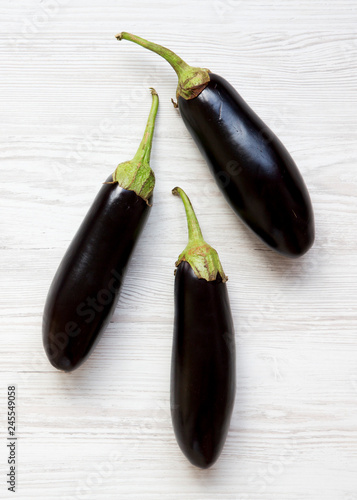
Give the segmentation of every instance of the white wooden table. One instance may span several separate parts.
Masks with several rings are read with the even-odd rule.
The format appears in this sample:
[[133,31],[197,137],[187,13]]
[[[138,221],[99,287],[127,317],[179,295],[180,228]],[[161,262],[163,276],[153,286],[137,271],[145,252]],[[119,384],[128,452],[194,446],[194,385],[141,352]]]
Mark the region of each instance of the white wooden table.
[[[357,200],[356,37],[357,7],[355,0],[269,0],[141,1],[89,0],[0,1],[1,208],[0,498],[14,498],[6,489],[6,385],[18,385],[18,470],[17,499],[74,500],[157,500],[357,500]],[[316,216],[316,243],[301,260],[289,261],[271,252],[241,224],[223,198],[170,99],[175,94],[176,76],[164,60],[128,42],[117,42],[113,36],[124,29],[170,47],[190,63],[210,68],[230,81],[287,146],[297,162],[310,191]],[[116,164],[132,157],[142,134],[151,99],[148,88],[153,85],[161,96],[152,160],[157,179],[154,208],[132,259],[115,316],[90,359],[71,375],[58,372],[48,363],[42,348],[41,319],[46,294],[58,264],[100,186]],[[169,411],[169,379],[173,316],[174,261],[187,243],[186,224],[182,203],[170,193],[177,183],[188,191],[200,220],[205,238],[218,250],[226,273],[236,329],[237,352],[237,385],[236,404],[226,445],[219,461],[207,472],[190,467],[175,442]]]

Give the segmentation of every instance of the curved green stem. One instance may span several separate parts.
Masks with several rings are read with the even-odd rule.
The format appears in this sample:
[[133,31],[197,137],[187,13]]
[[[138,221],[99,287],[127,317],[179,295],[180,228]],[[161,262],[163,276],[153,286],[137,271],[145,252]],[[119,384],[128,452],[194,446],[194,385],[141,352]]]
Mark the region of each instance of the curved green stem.
[[142,140],[136,153],[134,157],[134,160],[140,161],[148,163],[150,162],[151,151],[152,147],[153,135],[155,126],[155,122],[158,109],[159,101],[157,92],[152,88],[150,88],[152,96],[152,104],[145,130]]
[[188,231],[189,243],[190,245],[195,244],[200,244],[205,243],[202,234],[196,215],[194,211],[190,200],[184,191],[180,187],[176,187],[172,190],[172,194],[180,196],[182,200],[186,212]]
[[187,220],[188,232],[188,243],[185,249],[180,255],[176,263],[176,267],[183,261],[189,262],[196,276],[200,279],[204,279],[207,281],[213,281],[217,279],[217,275],[219,274],[223,282],[227,281],[227,277],[224,272],[216,250],[206,243],[204,239],[196,216],[189,198],[181,188],[175,187],[172,191],[173,194],[181,197],[185,208]]
[[206,87],[210,80],[209,74],[210,70],[203,68],[193,67],[189,65],[182,59],[168,48],[162,46],[146,40],[135,35],[125,32],[123,32],[115,36],[119,40],[124,39],[135,43],[143,47],[156,53],[169,62],[169,63],[175,71],[178,77],[177,98],[182,97],[185,99],[191,99],[197,96]]
[[123,32],[115,36],[119,41],[123,39],[133,42],[156,53],[165,59],[172,67],[175,71],[179,78],[183,71],[187,70],[190,66],[171,50],[152,42],[150,42],[140,37],[131,34],[126,32]]
[[155,184],[155,176],[150,166],[150,158],[156,117],[158,109],[159,101],[157,92],[151,87],[152,101],[151,108],[143,137],[138,149],[133,159],[118,165],[113,175],[113,182],[117,182],[122,188],[133,191],[142,198],[149,204],[149,200],[153,192]]

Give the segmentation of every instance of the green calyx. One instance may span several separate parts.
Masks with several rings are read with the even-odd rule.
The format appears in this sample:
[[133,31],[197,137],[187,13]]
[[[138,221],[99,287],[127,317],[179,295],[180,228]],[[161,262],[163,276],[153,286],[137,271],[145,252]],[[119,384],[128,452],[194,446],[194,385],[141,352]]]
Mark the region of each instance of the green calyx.
[[175,187],[172,191],[173,194],[181,197],[186,211],[189,239],[188,244],[175,263],[176,267],[183,261],[188,262],[192,268],[196,276],[200,279],[204,279],[207,281],[213,281],[217,279],[217,275],[219,274],[223,282],[226,282],[228,279],[223,270],[217,251],[205,242],[202,235],[200,227],[191,203],[185,192],[180,187]]
[[159,102],[158,95],[155,90],[151,88],[152,100],[152,104],[146,127],[145,132],[139,147],[133,159],[129,161],[119,164],[113,174],[113,183],[118,183],[122,188],[133,191],[142,198],[149,204],[149,200],[153,192],[155,184],[155,176],[150,166],[150,156],[151,152],[153,135],[158,107]]
[[180,96],[187,100],[197,97],[207,85],[210,81],[209,70],[204,68],[194,67],[190,66],[172,51],[162,46],[148,41],[144,39],[126,32],[123,32],[115,36],[119,40],[124,39],[135,43],[156,53],[168,61],[178,76],[178,84],[176,96],[178,100]]

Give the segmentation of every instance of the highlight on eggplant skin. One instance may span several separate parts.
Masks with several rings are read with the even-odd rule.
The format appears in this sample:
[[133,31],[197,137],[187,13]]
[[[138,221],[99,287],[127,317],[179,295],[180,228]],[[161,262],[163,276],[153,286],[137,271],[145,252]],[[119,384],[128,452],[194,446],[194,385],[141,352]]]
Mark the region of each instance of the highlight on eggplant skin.
[[247,104],[233,87],[224,78],[211,73],[208,85],[195,99],[187,100],[180,96],[178,100],[178,105],[184,122],[206,161],[219,187],[235,212],[251,230],[255,232],[269,247],[290,258],[300,257],[308,251],[313,244],[315,235],[313,211],[309,194],[301,175],[293,159],[279,139],[264,123]]
[[216,462],[224,446],[234,406],[236,385],[235,378],[235,344],[234,329],[226,283],[227,279],[224,273],[216,251],[204,241],[196,218],[189,200],[184,192],[179,188],[175,188],[174,193],[179,194],[184,201],[188,222],[189,242],[176,263],[174,298],[175,302],[174,332],[173,336],[171,370],[171,414],[176,439],[182,452],[193,465],[203,469],[210,467]]
[[136,154],[132,160],[119,164],[115,171],[102,186],[99,192],[63,258],[50,287],[44,309],[42,334],[44,349],[51,364],[57,369],[69,372],[79,367],[91,353],[110,320],[115,309],[126,269],[136,243],[147,220],[152,202],[155,177],[150,165],[150,156],[155,122],[158,106],[158,95],[152,88],[152,104],[144,135]]
[[177,55],[167,48],[126,32],[121,32],[116,38],[131,41],[156,53],[168,61],[178,75],[178,82],[175,107],[178,107],[185,124],[205,159],[219,187],[234,211],[257,236],[272,249],[287,257],[294,258],[304,255],[312,246],[315,237],[314,214],[309,194],[303,179],[294,161],[282,143],[248,105],[233,87],[224,79],[205,68],[191,67]]
[[52,282],[47,298],[43,316],[43,344],[49,360],[55,368],[65,371],[71,371],[79,367],[91,353],[108,324],[113,314],[119,298],[119,294],[127,265],[137,240],[144,226],[150,210],[149,205],[134,192],[122,188],[117,184],[108,184],[103,185],[77,233],[71,243]]

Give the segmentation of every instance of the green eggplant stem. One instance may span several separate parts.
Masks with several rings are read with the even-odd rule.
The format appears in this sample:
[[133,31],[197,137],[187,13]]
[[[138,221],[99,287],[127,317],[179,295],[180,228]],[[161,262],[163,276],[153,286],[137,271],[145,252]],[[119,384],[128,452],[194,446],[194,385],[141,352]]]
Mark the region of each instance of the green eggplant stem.
[[150,160],[155,123],[159,102],[158,93],[151,87],[152,101],[151,108],[143,137],[138,149],[133,159],[118,165],[113,175],[113,182],[119,184],[122,188],[133,191],[142,198],[149,204],[149,200],[152,195],[155,184],[155,176],[153,171],[150,166]]
[[172,190],[172,194],[180,196],[185,208],[187,220],[188,232],[189,244],[191,245],[195,244],[199,245],[205,243],[202,234],[196,215],[194,211],[190,200],[184,191],[179,187],[177,187]]
[[207,85],[210,81],[209,70],[205,68],[193,67],[189,65],[181,58],[168,48],[162,46],[126,32],[123,32],[115,36],[119,40],[124,39],[135,43],[143,47],[156,53],[165,59],[172,67],[175,71],[178,77],[178,84],[176,96],[178,100],[180,96],[187,100],[197,97]]
[[179,77],[183,72],[189,68],[189,65],[181,58],[168,48],[164,47],[152,42],[150,42],[140,37],[131,34],[129,33],[123,32],[115,36],[119,41],[123,39],[133,42],[156,53],[165,59],[172,67],[175,71]]
[[200,279],[204,279],[207,281],[212,281],[216,280],[219,274],[224,283],[228,279],[223,270],[218,254],[214,248],[207,244],[203,238],[201,230],[190,200],[184,191],[180,187],[176,187],[172,190],[172,194],[180,196],[182,200],[186,212],[188,232],[188,243],[185,249],[180,255],[176,263],[176,268],[183,261],[188,262],[192,268],[196,276]]
[[152,96],[152,104],[145,130],[142,140],[136,153],[134,157],[134,160],[145,162],[149,163],[150,161],[155,123],[159,102],[158,95],[155,89],[151,88],[150,89]]

